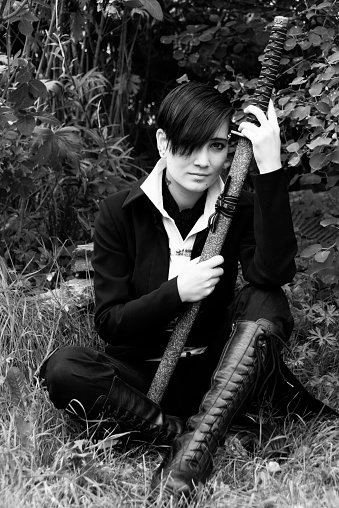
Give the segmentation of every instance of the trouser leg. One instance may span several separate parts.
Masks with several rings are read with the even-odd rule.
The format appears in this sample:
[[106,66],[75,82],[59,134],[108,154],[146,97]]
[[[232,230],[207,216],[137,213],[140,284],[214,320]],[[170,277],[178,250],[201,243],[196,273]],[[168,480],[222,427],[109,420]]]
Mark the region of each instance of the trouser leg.
[[203,398],[198,413],[190,418],[187,423],[188,430],[174,441],[169,455],[158,469],[153,477],[151,486],[154,492],[162,491],[170,494],[190,496],[196,486],[206,481],[212,470],[214,453],[237,414],[241,412],[247,400],[253,393],[254,387],[259,387],[262,380],[271,375],[268,371],[275,362],[284,341],[286,341],[293,328],[293,322],[283,290],[270,291],[247,286],[238,297],[234,306],[233,332],[224,349],[211,380],[211,386]]
[[[50,396],[51,400],[57,408],[64,409],[73,417],[87,425],[114,429],[118,432],[130,432],[137,433],[138,438],[161,444],[170,442],[174,437],[182,433],[183,425],[180,419],[174,416],[167,416],[158,404],[154,403],[141,391],[129,384],[126,380],[136,383],[143,389],[147,389],[149,382],[148,376],[144,376],[131,365],[113,359],[106,354],[88,348],[74,347],[68,347],[56,351],[48,360],[41,370],[41,376],[45,383]],[[124,380],[120,374],[120,369],[123,373]]]
[[237,294],[233,303],[230,307],[229,313],[231,317],[230,319],[233,325],[239,321],[255,321],[258,319],[263,318],[273,323],[280,331],[285,341],[288,341],[294,326],[294,322],[287,299],[283,291],[280,287],[276,288],[261,288],[248,284],[241,289]]

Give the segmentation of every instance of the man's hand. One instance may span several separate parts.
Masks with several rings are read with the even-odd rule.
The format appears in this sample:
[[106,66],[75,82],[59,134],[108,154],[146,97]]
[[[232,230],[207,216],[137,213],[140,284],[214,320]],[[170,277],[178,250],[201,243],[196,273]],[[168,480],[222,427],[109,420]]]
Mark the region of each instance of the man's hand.
[[280,131],[275,110],[272,102],[270,99],[267,115],[258,107],[251,105],[244,109],[244,113],[252,113],[257,119],[260,124],[260,127],[250,122],[241,122],[238,130],[252,142],[253,152],[259,171],[261,174],[275,171],[281,167],[281,148]]
[[182,302],[196,302],[202,300],[212,293],[215,287],[224,271],[220,266],[225,261],[222,255],[216,255],[209,259],[201,262],[199,262],[200,257],[192,260],[186,265],[184,270],[179,274],[177,280],[178,291]]

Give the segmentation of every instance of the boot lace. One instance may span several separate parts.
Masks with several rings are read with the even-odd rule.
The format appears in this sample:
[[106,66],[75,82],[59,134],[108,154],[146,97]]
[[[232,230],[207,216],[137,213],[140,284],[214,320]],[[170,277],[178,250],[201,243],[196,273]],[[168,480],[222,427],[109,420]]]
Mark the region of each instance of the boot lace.
[[281,369],[281,352],[284,346],[289,349],[282,337],[275,333],[270,331],[264,331],[258,335],[258,336],[254,346],[257,360],[258,360],[258,367],[252,390],[251,402],[263,406],[265,399],[265,403],[268,407],[271,404],[276,386],[279,378],[282,374]]

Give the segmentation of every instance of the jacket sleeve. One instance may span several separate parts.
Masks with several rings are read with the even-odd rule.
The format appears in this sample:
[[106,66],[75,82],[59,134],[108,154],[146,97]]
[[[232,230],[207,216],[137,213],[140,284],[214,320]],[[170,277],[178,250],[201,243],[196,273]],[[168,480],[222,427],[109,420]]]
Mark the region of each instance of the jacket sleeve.
[[146,342],[148,337],[162,329],[175,317],[181,312],[183,304],[178,293],[176,278],[171,280],[166,280],[156,289],[146,294],[136,295],[133,283],[133,278],[138,277],[138,270],[135,266],[135,254],[131,251],[135,250],[135,239],[126,233],[126,217],[121,215],[120,206],[113,210],[103,201],[100,205],[100,211],[95,223],[94,244],[94,250],[92,260],[94,270],[95,308],[95,327],[101,338],[110,344],[119,345],[129,344],[137,340]]
[[281,286],[291,281],[296,272],[296,268],[294,259],[297,252],[297,244],[294,232],[288,193],[283,168],[271,173],[252,176],[255,190],[254,197],[254,213],[253,220],[241,242],[240,249],[240,259],[243,275],[245,280],[257,285],[274,286]]

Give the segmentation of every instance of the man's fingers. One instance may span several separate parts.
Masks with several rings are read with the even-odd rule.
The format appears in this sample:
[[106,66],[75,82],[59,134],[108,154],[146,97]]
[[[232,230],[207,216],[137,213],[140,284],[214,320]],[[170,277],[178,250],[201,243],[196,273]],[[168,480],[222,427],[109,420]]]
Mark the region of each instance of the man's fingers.
[[198,264],[200,261],[200,256],[197,257],[192,259],[189,261],[193,264]]
[[272,99],[271,101],[270,99],[267,113],[267,117],[269,121],[273,124],[278,124],[278,121],[276,111],[274,107]]
[[[262,110],[258,107],[254,105],[250,105],[245,108],[244,111],[246,113],[250,113],[254,115],[258,120],[261,126],[265,122],[269,121],[273,123],[278,123],[277,121],[277,117],[275,109],[273,103],[273,102],[270,98],[267,113],[267,114]],[[249,122],[242,122],[245,123],[251,123]]]
[[224,260],[223,256],[219,255],[215,255],[210,258],[206,260],[205,259],[206,266],[209,266],[213,268],[218,266],[222,264],[224,261]]
[[[241,134],[245,136],[247,138],[253,143],[253,142],[255,138],[255,131],[253,130],[251,125],[246,124],[241,127]],[[239,125],[239,129],[240,131],[240,127]],[[253,127],[257,128],[256,126]]]
[[265,113],[259,107],[252,105],[248,105],[244,110],[245,113],[253,114],[256,117],[260,124],[261,125],[267,121],[267,117]]

